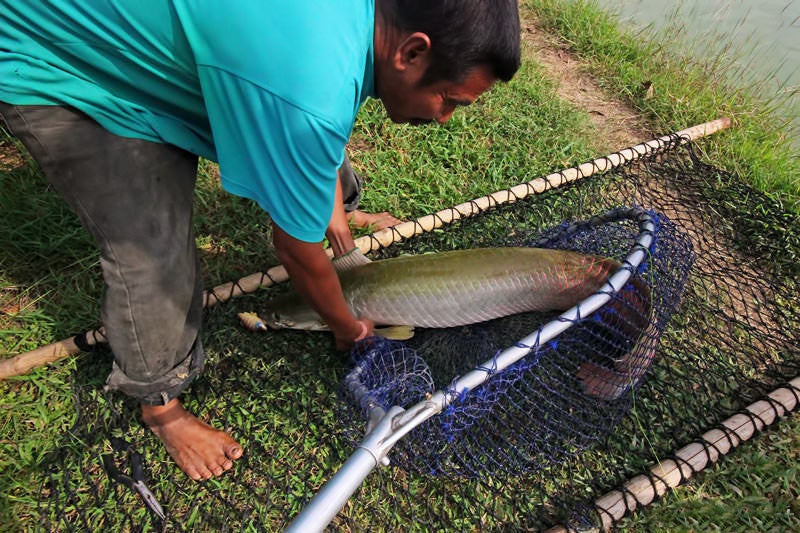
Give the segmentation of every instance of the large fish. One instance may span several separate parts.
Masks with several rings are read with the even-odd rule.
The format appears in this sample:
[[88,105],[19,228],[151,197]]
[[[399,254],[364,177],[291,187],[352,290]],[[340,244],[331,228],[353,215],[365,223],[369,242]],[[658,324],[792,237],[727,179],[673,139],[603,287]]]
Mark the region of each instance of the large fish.
[[[523,312],[565,311],[602,287],[609,276],[621,266],[610,258],[561,250],[521,247],[471,249],[409,256],[371,262],[338,274],[346,301],[355,317],[371,319],[376,325],[392,326],[375,332],[389,338],[408,339],[413,333],[413,327],[442,328],[472,324]],[[616,399],[638,382],[648,367],[655,352],[655,333],[649,287],[637,278],[618,298],[609,303],[611,325],[629,342],[628,349],[603,365],[584,361],[577,374],[586,393],[605,400]],[[268,303],[261,328],[285,328],[320,331],[328,329],[318,314],[295,293],[291,292]]]
[[[439,328],[471,324],[522,312],[566,310],[599,289],[608,276],[621,265],[612,259],[562,250],[520,247],[483,248],[407,256],[371,262],[343,272],[339,276],[346,301],[355,317],[371,319],[377,325],[408,326]],[[320,316],[295,293],[290,293],[268,304],[263,320],[269,328],[279,329],[328,330]]]

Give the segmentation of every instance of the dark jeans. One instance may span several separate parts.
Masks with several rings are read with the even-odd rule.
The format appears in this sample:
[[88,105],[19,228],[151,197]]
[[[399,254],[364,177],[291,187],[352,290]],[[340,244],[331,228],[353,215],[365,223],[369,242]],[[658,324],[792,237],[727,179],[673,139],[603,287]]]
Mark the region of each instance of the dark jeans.
[[359,174],[354,171],[350,163],[349,159],[346,154],[344,161],[339,170],[340,183],[342,188],[344,206],[345,212],[351,212],[357,209],[361,198],[363,186],[363,181]]
[[20,139],[38,163],[49,181],[75,212],[94,239],[101,252],[101,264],[105,285],[101,317],[114,357],[114,364],[107,382],[107,388],[119,390],[147,404],[163,404],[180,394],[203,368],[204,354],[199,336],[202,316],[202,287],[192,223],[192,205],[198,157],[173,146],[117,136],[110,133],[84,114],[73,109],[56,106],[13,106],[0,102],[0,114],[11,133]]

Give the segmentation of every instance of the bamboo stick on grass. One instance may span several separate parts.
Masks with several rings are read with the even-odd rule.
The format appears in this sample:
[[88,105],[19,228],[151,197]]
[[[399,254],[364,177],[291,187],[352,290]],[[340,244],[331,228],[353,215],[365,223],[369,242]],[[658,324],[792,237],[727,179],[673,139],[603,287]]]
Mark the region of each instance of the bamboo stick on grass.
[[[700,438],[676,451],[671,457],[655,464],[645,473],[636,476],[623,483],[620,488],[609,491],[594,501],[594,508],[600,517],[601,527],[595,530],[581,529],[585,533],[592,531],[610,531],[615,523],[638,508],[648,505],[671,489],[677,487],[699,472],[712,465],[763,429],[797,408],[800,395],[800,375],[789,382],[787,386],[776,389],[761,400],[755,402],[740,412],[723,421],[719,426],[704,433]],[[567,533],[575,530],[563,525],[551,528],[545,533]]]

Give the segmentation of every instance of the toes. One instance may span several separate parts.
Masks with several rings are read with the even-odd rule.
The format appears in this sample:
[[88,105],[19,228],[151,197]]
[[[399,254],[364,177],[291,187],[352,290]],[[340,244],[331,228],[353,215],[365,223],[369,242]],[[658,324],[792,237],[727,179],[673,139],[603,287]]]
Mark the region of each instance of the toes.
[[[230,470],[233,466],[233,461],[241,456],[243,452],[241,446],[234,442],[223,446],[217,449],[217,453],[206,456],[198,455],[192,463],[184,466],[179,465],[190,477],[196,481],[202,481],[221,476],[225,471]],[[208,452],[213,451],[209,448]]]
[[204,465],[196,467],[198,477],[192,478],[198,481],[202,481],[207,480],[214,476],[211,470]]
[[225,449],[225,454],[228,459],[235,460],[241,457],[243,452],[242,447],[237,444],[233,444]]
[[185,467],[179,464],[179,466],[189,477],[195,481],[201,481],[205,479],[203,472],[204,468],[203,469],[193,466],[187,466]]
[[[194,480],[197,481],[204,481],[221,475],[233,466],[230,461],[225,461],[221,459],[219,463],[211,462],[207,465],[202,463],[181,468]],[[231,466],[226,466],[228,464]]]

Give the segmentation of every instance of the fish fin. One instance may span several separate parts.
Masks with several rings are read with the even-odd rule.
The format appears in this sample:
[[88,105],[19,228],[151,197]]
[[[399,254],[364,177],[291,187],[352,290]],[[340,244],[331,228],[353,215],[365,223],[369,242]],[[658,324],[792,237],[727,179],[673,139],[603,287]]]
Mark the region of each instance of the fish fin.
[[617,372],[603,366],[588,362],[583,362],[580,366],[577,376],[580,380],[584,393],[602,400],[614,400],[618,399],[626,392],[630,389],[631,383],[630,378],[625,372]]
[[393,340],[407,340],[413,337],[414,333],[414,326],[388,326],[386,327],[375,328],[375,334]]

